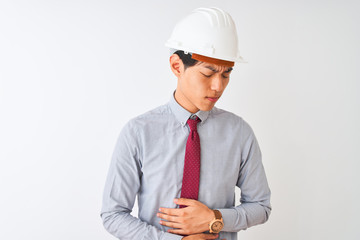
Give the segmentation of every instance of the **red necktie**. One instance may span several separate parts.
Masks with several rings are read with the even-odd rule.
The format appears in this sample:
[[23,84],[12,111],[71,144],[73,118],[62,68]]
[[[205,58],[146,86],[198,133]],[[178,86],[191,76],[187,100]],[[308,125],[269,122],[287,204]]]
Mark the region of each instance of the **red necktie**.
[[[200,141],[199,136],[197,132],[197,123],[201,121],[197,116],[195,119],[188,119],[187,122],[190,128],[190,132],[189,136],[187,140],[185,156],[183,177],[181,194],[181,198],[195,199],[196,201],[198,198],[199,189],[200,171]],[[180,205],[180,208],[185,207],[185,206]]]

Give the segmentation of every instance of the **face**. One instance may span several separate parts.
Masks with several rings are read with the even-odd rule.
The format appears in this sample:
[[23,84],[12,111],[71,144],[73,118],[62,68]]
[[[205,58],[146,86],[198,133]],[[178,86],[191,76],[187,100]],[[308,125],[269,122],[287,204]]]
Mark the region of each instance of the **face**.
[[178,103],[187,110],[192,113],[195,113],[200,110],[204,111],[208,111],[212,109],[221,96],[228,84],[230,75],[232,68],[203,62],[199,62],[197,65],[190,67],[185,70],[180,58],[180,62],[177,73],[178,81],[177,88],[175,94],[175,98]]

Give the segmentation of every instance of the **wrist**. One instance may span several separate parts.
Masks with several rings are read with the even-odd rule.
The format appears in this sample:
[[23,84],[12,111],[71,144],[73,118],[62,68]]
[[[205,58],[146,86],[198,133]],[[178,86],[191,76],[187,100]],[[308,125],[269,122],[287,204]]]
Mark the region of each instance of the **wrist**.
[[215,214],[213,209],[209,209],[208,214],[207,221],[208,219],[207,223],[209,224],[215,217]]
[[223,221],[222,214],[219,210],[213,210],[214,216],[215,216],[211,222],[209,224],[209,232],[212,233],[218,233],[223,229],[224,225]]
[[215,215],[214,210],[209,208],[207,214],[206,221],[204,225],[204,231],[209,231],[209,224],[215,219]]

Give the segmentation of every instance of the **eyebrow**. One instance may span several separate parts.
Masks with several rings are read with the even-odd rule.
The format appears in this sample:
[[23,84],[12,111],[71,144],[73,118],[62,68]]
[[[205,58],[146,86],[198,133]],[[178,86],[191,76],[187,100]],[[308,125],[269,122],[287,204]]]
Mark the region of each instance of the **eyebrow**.
[[[216,72],[220,72],[219,71],[211,66],[204,66],[204,67],[209,69],[216,73]],[[227,73],[228,73],[232,71],[233,69],[231,66],[229,69],[224,72]]]

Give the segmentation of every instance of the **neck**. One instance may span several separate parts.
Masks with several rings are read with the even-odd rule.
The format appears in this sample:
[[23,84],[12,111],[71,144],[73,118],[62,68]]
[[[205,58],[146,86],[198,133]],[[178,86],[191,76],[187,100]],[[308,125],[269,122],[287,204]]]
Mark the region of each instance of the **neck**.
[[177,89],[176,90],[174,96],[174,97],[178,104],[191,113],[193,113],[193,114],[199,111],[199,109],[198,109],[192,104],[191,103],[186,97],[186,96],[182,94],[182,92]]

